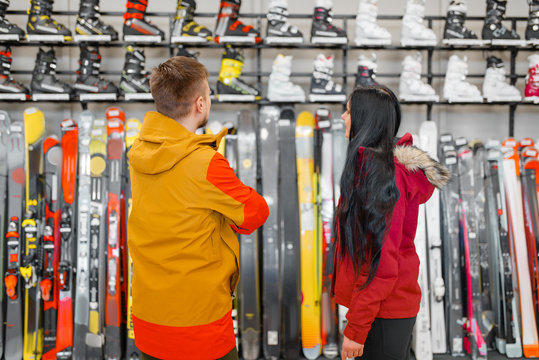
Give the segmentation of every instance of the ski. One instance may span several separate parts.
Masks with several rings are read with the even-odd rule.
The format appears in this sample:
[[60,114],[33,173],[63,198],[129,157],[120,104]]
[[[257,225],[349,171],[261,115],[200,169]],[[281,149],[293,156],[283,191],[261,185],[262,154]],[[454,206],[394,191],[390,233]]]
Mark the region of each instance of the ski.
[[261,161],[264,165],[261,169],[263,195],[269,207],[270,214],[262,229],[263,279],[262,283],[263,319],[263,354],[268,359],[279,359],[281,352],[281,282],[279,276],[279,269],[281,254],[281,245],[279,233],[278,212],[279,207],[278,192],[279,157],[277,124],[280,114],[279,108],[274,106],[267,106],[260,110],[259,128]]
[[91,135],[91,140],[89,144],[91,177],[90,222],[89,291],[89,317],[88,332],[86,338],[87,352],[86,359],[102,359],[103,333],[102,335],[103,323],[103,294],[102,279],[106,275],[106,271],[101,272],[100,267],[106,266],[104,261],[105,231],[105,224],[104,215],[106,200],[106,196],[105,189],[106,185],[104,177],[107,169],[106,157],[107,145],[107,132],[105,119],[94,119]]
[[464,241],[464,262],[466,269],[467,323],[466,324],[468,335],[464,342],[465,350],[472,355],[472,359],[486,359],[487,353],[487,347],[480,329],[479,320],[482,313],[481,294],[479,248],[477,240],[478,236],[478,231],[477,220],[474,210],[475,195],[474,182],[474,163],[472,149],[465,143],[458,147],[458,169],[460,190],[461,206],[461,223],[462,237]]
[[[431,330],[431,340],[432,352],[435,354],[441,354],[447,352],[446,328],[443,302],[445,293],[445,286],[442,271],[442,246],[440,228],[440,191],[436,188],[431,197],[425,205],[426,216],[427,236],[428,269],[430,289],[429,291]],[[419,131],[420,143],[420,147],[428,153],[431,158],[438,160],[437,153],[437,147],[438,131],[435,121],[424,121],[421,125]]]
[[[495,277],[498,281],[494,282],[495,286],[499,281],[499,289],[493,294],[500,298],[492,302],[499,307],[497,324],[498,328],[496,340],[496,347],[500,353],[505,354],[510,358],[522,357],[522,350],[520,336],[520,327],[518,323],[519,317],[516,306],[516,299],[513,288],[513,266],[509,249],[508,225],[507,220],[507,212],[503,179],[503,157],[499,143],[487,144],[487,157],[488,161],[487,178],[487,185],[492,183],[492,194],[490,198],[494,208],[490,212],[496,212],[496,216],[490,218],[496,220],[492,232],[493,259],[498,261],[493,261]],[[496,229],[498,234],[496,237]]]
[[58,283],[59,291],[58,314],[57,343],[57,359],[71,359],[73,352],[73,259],[75,220],[75,200],[77,181],[78,128],[76,123],[70,119],[65,119],[60,124],[62,135],[61,141],[62,157],[62,166],[61,179],[62,197],[60,229],[61,237],[60,263],[58,269]]
[[23,131],[23,123],[15,122],[10,125],[10,133],[8,139],[8,156],[7,160],[8,172],[8,197],[7,207],[8,221],[5,244],[7,261],[4,283],[6,291],[6,320],[4,354],[5,360],[20,360],[23,356],[23,333],[22,288],[23,284],[19,269],[21,263],[22,249],[21,222],[23,199],[25,195],[25,147]]
[[[49,359],[55,356],[56,330],[56,314],[57,304],[54,292],[45,294],[40,279],[43,264],[40,258],[41,246],[41,221],[43,214],[41,207],[42,182],[40,178],[43,166],[43,135],[45,128],[45,121],[43,113],[39,109],[31,107],[23,112],[25,136],[26,176],[25,217],[21,224],[24,238],[25,250],[22,264],[20,271],[24,280],[25,290],[24,347],[23,359],[39,359],[42,354]],[[50,298],[43,302],[43,320],[41,320],[41,299],[50,294]],[[54,274],[51,275],[51,291]]]
[[[42,277],[40,284],[41,291],[44,307],[43,319],[44,331],[44,342],[43,359],[57,359],[57,343],[59,280],[58,272],[61,242],[60,225],[61,210],[59,200],[61,176],[62,156],[62,152],[60,144],[58,140],[54,135],[45,139],[43,144],[45,187],[45,220],[43,230],[42,247],[44,256],[42,266],[43,266]],[[71,323],[66,325],[71,326]]]
[[281,269],[283,309],[283,358],[288,359],[298,359],[300,355],[300,306],[301,301],[300,294],[300,281],[299,266],[300,262],[299,223],[299,208],[297,182],[295,136],[295,116],[293,108],[282,108],[278,124],[280,148],[279,163],[280,171],[279,198],[287,200],[280,203],[279,212],[282,256],[281,261]]
[[454,177],[440,193],[442,212],[442,241],[445,258],[444,261],[445,303],[445,315],[449,345],[449,349],[452,356],[464,356],[463,339],[464,334],[462,325],[463,315],[463,298],[461,272],[461,253],[459,239],[459,194],[457,154],[453,144],[453,139],[451,135],[445,134],[440,136],[440,159]]
[[532,298],[532,293],[528,262],[528,258],[526,248],[526,240],[520,180],[520,158],[516,150],[507,147],[508,143],[507,140],[504,144],[504,179],[512,239],[511,247],[516,267],[516,274],[518,281],[518,286],[521,316],[522,340],[523,353],[525,357],[539,356],[539,343]]
[[318,273],[322,274],[321,317],[321,326],[322,352],[325,357],[331,359],[338,356],[337,327],[337,310],[335,300],[330,296],[333,268],[333,219],[335,206],[334,203],[334,193],[332,163],[333,163],[333,145],[331,129],[331,114],[328,108],[321,107],[316,110],[315,123],[315,131],[318,144],[315,144],[315,172],[319,172],[320,177],[318,190],[320,203],[319,208],[321,229],[320,230],[322,258],[322,269]]
[[314,180],[314,144],[313,140],[314,134],[314,118],[311,113],[306,111],[299,114],[296,125],[296,143],[299,203],[300,215],[300,251],[302,304],[301,309],[301,328],[303,353],[307,359],[316,359],[321,353],[320,304],[320,286],[317,271],[318,256],[316,236]]
[[[132,270],[133,266],[132,259],[128,251],[128,257],[127,262],[128,268],[127,277],[128,281],[127,292],[127,332],[126,351],[125,360],[139,360],[141,357],[141,351],[136,347],[134,333],[132,317],[132,278],[133,274]],[[132,118],[125,123],[125,136],[126,150],[128,153],[139,134],[142,124],[138,119]],[[126,177],[125,196],[127,204],[126,229],[127,227],[127,222],[132,206],[132,200],[131,185],[128,159],[126,162]]]
[[474,177],[474,195],[475,197],[474,208],[477,227],[477,239],[479,254],[479,258],[481,289],[481,313],[479,325],[488,348],[492,348],[495,341],[495,322],[491,299],[491,279],[492,275],[490,269],[491,264],[487,223],[485,184],[485,173],[486,157],[484,145],[479,140],[472,142]]
[[107,142],[108,196],[108,209],[107,219],[108,229],[107,233],[108,237],[107,246],[107,275],[105,337],[105,357],[109,360],[119,360],[121,356],[121,335],[120,330],[122,321],[120,279],[120,249],[121,207],[120,200],[121,196],[123,161],[125,148],[124,141],[124,125],[119,119],[109,119],[107,123],[108,142]]
[[[242,357],[247,360],[255,360],[259,358],[261,328],[259,268],[259,243],[258,232],[254,231],[251,235],[238,235],[240,247],[240,268],[243,272],[238,286],[239,320],[239,327],[241,335],[241,341]],[[239,179],[246,185],[257,189],[257,138],[255,121],[249,111],[244,110],[239,113],[237,133],[238,162],[237,171]]]
[[87,110],[81,113],[78,123],[79,127],[78,138],[78,163],[77,212],[77,230],[76,234],[77,244],[77,248],[75,296],[74,331],[73,360],[86,360],[86,338],[89,331],[89,271],[90,235],[90,195],[91,189],[90,166],[90,157],[89,144],[91,140],[91,131],[94,120],[93,114]]
[[[8,113],[4,111],[0,111],[0,239],[3,239],[6,232],[6,214],[7,196],[8,174],[8,166],[7,162],[9,147],[9,128],[11,121]],[[0,358],[2,357],[4,348],[4,316],[3,312],[4,306],[4,292],[2,288],[0,291]],[[0,247],[0,274],[4,274],[4,247],[3,243]]]

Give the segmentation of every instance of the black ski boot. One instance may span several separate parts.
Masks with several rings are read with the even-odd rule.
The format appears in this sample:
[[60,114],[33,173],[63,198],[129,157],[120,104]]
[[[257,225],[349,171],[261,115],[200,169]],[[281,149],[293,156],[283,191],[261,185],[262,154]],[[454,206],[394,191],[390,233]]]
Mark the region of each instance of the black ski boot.
[[212,32],[204,26],[200,25],[194,21],[194,16],[196,8],[196,4],[195,0],[178,0],[176,13],[171,34],[172,41],[183,42],[203,42],[212,40]]
[[239,11],[241,4],[241,0],[221,0],[217,23],[215,33],[215,41],[218,43],[235,42],[260,43],[262,40],[259,34],[252,26],[243,24],[242,22],[238,20],[239,15]]
[[502,22],[505,14],[507,1],[503,0],[487,0],[487,12],[484,25],[482,31],[482,36],[483,40],[489,40],[494,43],[498,41],[516,41],[520,40],[520,36],[513,30],[510,30],[503,25]]
[[379,85],[375,80],[376,76],[376,68],[377,70],[376,58],[373,53],[370,58],[369,58],[364,55],[360,55],[358,59],[358,71],[356,75],[356,82],[355,87],[374,85]]
[[49,51],[44,51],[40,47],[36,60],[31,83],[31,87],[32,93],[45,93],[68,94],[72,94],[72,88],[64,82],[57,79],[56,76],[56,59],[54,49],[51,48]]
[[332,24],[332,14],[331,9],[327,9],[323,7],[316,7],[314,11],[311,32],[311,42],[316,43],[334,43],[343,44],[347,43],[347,36],[346,31]]
[[77,23],[75,28],[75,32],[80,35],[87,35],[91,36],[100,35],[110,36],[110,40],[114,41],[118,39],[118,32],[111,26],[104,23],[100,18],[99,0],[81,0],[80,2],[79,13],[77,19]]
[[11,76],[11,62],[12,64],[11,50],[8,46],[2,51],[0,51],[0,93],[20,93],[29,94],[29,90],[25,86],[18,82],[14,80]]
[[123,33],[125,42],[130,40],[125,37],[134,36],[148,36],[159,37],[160,41],[164,40],[164,32],[156,26],[152,24],[150,20],[145,17],[148,1],[149,0],[128,0],[126,4],[127,9],[123,16],[124,18]]
[[183,56],[188,57],[194,59],[198,61],[199,54],[198,52],[194,53],[189,52],[186,48],[182,47],[178,47],[177,51],[176,56]]
[[56,35],[63,36],[65,41],[71,41],[72,37],[71,31],[61,24],[51,18],[53,4],[54,0],[30,0],[30,8],[28,11],[29,16],[27,26],[27,33],[30,35]]
[[526,40],[531,40],[536,42],[539,41],[539,0],[529,0],[529,17],[525,35]]
[[334,56],[326,56],[323,54],[319,54],[314,62],[314,69],[311,81],[309,100],[312,102],[325,100],[328,101],[344,101],[346,98],[344,91],[341,84],[338,84],[333,81],[334,65]]
[[129,45],[126,49],[125,62],[119,86],[124,93],[150,93],[150,75],[145,70],[145,53],[141,50],[136,50]]
[[268,21],[266,43],[303,43],[303,35],[296,26],[290,24],[288,20],[289,13],[285,2],[277,0],[274,0],[270,2],[267,18]]
[[444,29],[444,43],[448,43],[455,42],[458,40],[462,40],[463,42],[473,40],[478,40],[477,35],[472,31],[465,27],[464,22],[465,22],[467,9],[465,2],[461,0],[452,0],[450,4],[448,9],[447,18]]
[[82,45],[79,63],[80,67],[77,73],[77,78],[73,87],[79,94],[84,93],[107,93],[118,94],[118,89],[112,82],[102,78],[100,76],[101,57],[98,51],[98,48],[91,49]]
[[23,30],[16,25],[11,23],[10,21],[5,18],[7,8],[9,7],[10,1],[8,0],[0,0],[0,34],[4,37],[9,37],[9,40],[21,40],[25,34]]

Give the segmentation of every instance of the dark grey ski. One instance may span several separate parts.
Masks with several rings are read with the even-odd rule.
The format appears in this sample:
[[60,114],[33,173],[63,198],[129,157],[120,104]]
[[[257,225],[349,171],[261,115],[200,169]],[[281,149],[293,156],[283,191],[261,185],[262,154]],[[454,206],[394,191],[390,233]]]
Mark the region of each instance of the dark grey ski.
[[279,126],[280,166],[279,198],[287,201],[280,201],[279,212],[279,218],[281,242],[281,265],[283,320],[282,349],[284,359],[298,359],[300,355],[301,344],[300,337],[300,308],[301,304],[300,283],[300,253],[299,206],[297,182],[295,136],[295,116],[293,108],[283,108],[280,113]]
[[23,285],[19,270],[21,264],[22,248],[21,219],[25,185],[25,173],[24,168],[25,160],[25,144],[23,134],[23,124],[19,122],[11,123],[8,141],[8,172],[9,176],[8,185],[8,225],[5,240],[7,260],[7,268],[4,279],[4,284],[6,288],[6,319],[4,356],[5,360],[20,360],[23,355],[23,320],[21,291]]
[[260,150],[262,165],[261,170],[263,195],[269,205],[269,216],[263,227],[263,306],[264,310],[263,319],[263,351],[266,359],[280,359],[281,345],[281,282],[279,271],[281,246],[279,233],[278,214],[279,205],[278,192],[279,154],[277,125],[280,115],[279,107],[269,106],[262,108],[260,112],[259,130],[260,138]]

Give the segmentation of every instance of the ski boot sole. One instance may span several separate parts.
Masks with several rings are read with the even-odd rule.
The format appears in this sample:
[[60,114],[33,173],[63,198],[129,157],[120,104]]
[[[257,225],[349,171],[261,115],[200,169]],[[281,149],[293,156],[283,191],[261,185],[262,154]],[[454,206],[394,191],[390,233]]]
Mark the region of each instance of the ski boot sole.
[[209,39],[207,38],[196,36],[187,36],[183,35],[185,36],[174,36],[170,38],[171,43],[206,43],[210,42],[212,38],[210,37]]
[[431,40],[423,39],[401,39],[401,46],[405,47],[424,46],[426,47],[431,46],[436,46],[437,44],[437,40],[435,39]]
[[215,42],[221,44],[227,43],[248,44],[256,44],[261,42],[263,40],[259,37],[255,37],[237,36],[219,36],[215,37]]
[[453,38],[455,39],[444,39],[442,40],[442,44],[452,46],[482,46],[486,44],[485,40],[479,39],[459,39]]
[[437,95],[405,95],[403,96],[399,96],[401,101],[406,102],[438,102],[439,100],[439,96]]
[[70,93],[32,93],[32,100],[35,101],[66,101],[70,100],[71,96]]
[[112,39],[111,35],[89,35],[75,34],[74,37],[74,41],[77,42],[108,42],[112,41]]
[[346,101],[346,95],[344,94],[309,94],[308,98],[310,102],[342,102]]
[[265,43],[268,44],[300,44],[304,43],[304,38],[302,37],[287,37],[269,36],[264,39]]
[[252,95],[230,94],[216,94],[216,99],[220,102],[256,102],[254,101],[259,100],[262,98],[259,96]]
[[311,43],[314,44],[346,44],[349,42],[348,41],[347,37],[337,37],[317,36],[312,36],[311,39]]
[[159,35],[124,35],[123,38],[125,42],[140,43],[161,43],[163,38]]
[[380,46],[391,45],[391,38],[387,39],[372,39],[360,38],[356,38],[355,40],[356,46]]
[[491,103],[494,102],[518,102],[522,101],[522,97],[520,96],[504,96],[494,95],[492,96],[485,96],[486,103],[487,102]]
[[26,35],[28,42],[54,42],[58,43],[58,42],[62,43],[72,41],[72,36],[57,35],[45,34],[28,34]]

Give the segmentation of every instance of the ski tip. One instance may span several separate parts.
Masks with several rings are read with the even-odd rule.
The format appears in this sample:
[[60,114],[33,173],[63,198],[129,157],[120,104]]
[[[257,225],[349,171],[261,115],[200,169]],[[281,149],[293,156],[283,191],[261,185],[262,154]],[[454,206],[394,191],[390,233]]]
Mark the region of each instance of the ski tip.
[[45,119],[44,115],[42,111],[34,107],[29,108],[25,109],[24,114],[25,136],[27,144],[33,144],[37,142],[43,135],[45,131]]
[[319,344],[312,348],[303,348],[303,352],[306,358],[310,360],[312,360],[316,359],[320,356],[321,352],[321,348],[320,344]]
[[529,358],[534,358],[539,357],[539,342],[537,342],[534,344],[527,345],[523,344],[523,349],[524,357]]
[[297,121],[297,126],[303,126],[314,127],[314,123],[315,123],[314,117],[312,113],[307,111],[304,111],[299,114]]

